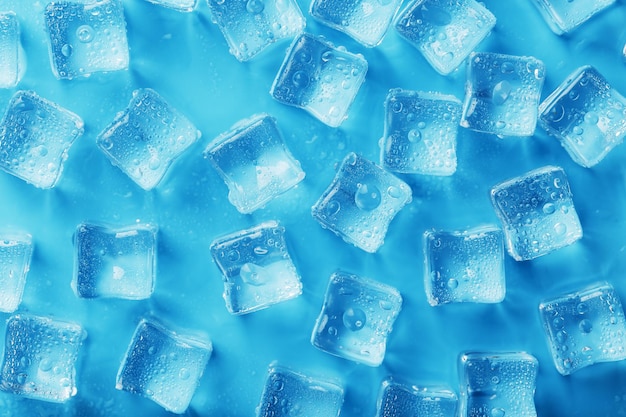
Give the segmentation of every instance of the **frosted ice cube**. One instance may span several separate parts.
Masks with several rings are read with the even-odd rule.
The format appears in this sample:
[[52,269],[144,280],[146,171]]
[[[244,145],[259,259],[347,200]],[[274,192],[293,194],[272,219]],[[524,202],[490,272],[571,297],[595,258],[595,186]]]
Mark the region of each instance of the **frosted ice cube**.
[[227,132],[219,136],[208,145],[204,153],[226,183],[229,189],[229,201],[242,213],[250,213],[263,206],[270,201],[293,187],[303,180],[305,176],[298,161],[293,157],[287,148],[274,118],[266,114],[258,114],[238,122]]
[[12,234],[4,234],[0,235],[0,311],[10,313],[16,310],[21,302],[27,274],[30,268],[30,264],[33,246],[32,243],[32,237],[26,233],[16,233]]
[[83,298],[110,297],[136,300],[149,298],[153,292],[156,272],[156,248],[157,227],[149,224],[139,224],[118,228],[87,223],[83,223],[78,226],[74,236],[75,255],[72,287],[77,296]]
[[76,382],[76,364],[81,346],[86,334],[81,327],[77,324],[54,320],[50,318],[23,314],[10,316],[7,322],[5,350],[0,377],[0,389],[34,399],[52,402],[65,402],[77,393]]
[[387,31],[394,15],[400,6],[401,0],[359,0],[355,1],[341,0],[313,0],[310,7],[311,16],[328,26],[345,33],[367,47],[375,47],[381,42]]
[[407,184],[398,178],[371,162],[354,153],[349,153],[343,160],[333,181],[312,208],[312,215],[323,227],[329,229],[346,241],[368,252],[376,252],[383,243],[390,222],[401,209],[411,201],[411,190]]
[[466,92],[461,122],[461,126],[477,131],[495,134],[502,136],[531,136],[535,132],[540,97],[545,75],[545,68],[542,62],[533,57],[514,56],[487,52],[483,53],[472,53],[468,60],[467,71]]
[[402,298],[399,292],[391,286],[344,272],[338,271],[331,276],[326,292],[324,303],[313,330],[310,343],[321,350],[334,355],[370,366],[379,366],[383,361],[386,349],[387,337],[391,331],[394,322],[401,309]]
[[613,4],[616,0],[593,0],[583,1],[563,0],[534,0],[533,2],[537,7],[553,32],[560,35],[566,32],[570,32],[599,12]]
[[452,175],[456,170],[457,165],[456,150],[456,141],[459,121],[461,113],[461,102],[454,97],[437,93],[427,93],[397,89],[389,90],[385,103],[385,126],[384,135],[380,142],[381,156],[381,165],[390,171],[434,175]]
[[167,103],[158,93],[151,89],[139,89],[134,91],[130,102],[126,109],[119,113],[111,124],[103,130],[97,138],[97,144],[114,165],[118,167],[142,188],[146,190],[150,190],[157,186],[165,175],[172,162],[200,138],[200,133],[190,120]]
[[212,352],[212,342],[178,334],[155,322],[142,320],[137,327],[117,375],[116,384],[116,389],[140,395],[153,401],[168,411],[179,414],[184,413],[188,407]]
[[559,139],[574,161],[585,167],[591,167],[598,163],[617,145],[621,143],[626,135],[626,98],[616,91],[596,69],[590,66],[583,66],[574,71],[539,107],[541,125],[549,133]]
[[420,387],[413,385],[403,384],[388,378],[382,384],[378,399],[378,408],[377,417],[456,417],[456,413],[458,404],[458,399],[455,393],[449,389],[444,387]]
[[565,172],[559,167],[547,166],[529,172],[501,183],[491,189],[491,200],[498,216],[502,222],[509,254],[518,261],[533,259],[573,243],[582,237],[582,230],[579,219],[573,204],[572,195]]
[[152,3],[182,12],[189,12],[193,11],[197,4],[197,0],[145,0]]
[[571,293],[545,300],[539,306],[540,315],[546,334],[549,347],[557,370],[564,375],[570,374],[584,367],[600,362],[626,360],[626,322],[621,302],[617,294],[608,282],[600,282]]
[[50,2],[47,6],[45,12],[45,22],[49,37],[49,51],[53,73],[60,79],[69,79],[88,76],[94,73],[121,70],[127,69],[129,64],[129,52],[122,0],[97,0],[86,2],[61,0]]
[[279,40],[292,37],[302,32],[306,23],[301,11],[296,1],[292,0],[206,0],[213,19],[220,29],[230,48],[230,53],[240,61],[248,61],[264,50],[269,46]]
[[0,168],[13,175],[40,188],[51,188],[55,186],[60,178],[69,148],[72,144],[84,131],[83,122],[79,116],[41,97],[31,91],[18,91],[13,96],[8,106],[0,126]]
[[244,314],[268,307],[274,304],[294,298],[300,295],[302,291],[302,286],[300,278],[288,252],[285,239],[285,229],[275,221],[269,221],[254,227],[218,238],[212,243],[210,248],[213,258],[223,275],[224,283],[224,297],[227,309],[233,314]]
[[483,4],[473,0],[417,0],[410,3],[400,14],[395,24],[398,33],[420,51],[435,70],[444,75],[449,74],[459,66],[476,47],[491,31],[496,23],[496,18]]
[[493,225],[472,228],[462,231],[425,231],[424,238],[425,272],[424,277],[426,294],[429,302],[432,306],[455,302],[497,303],[502,301],[505,295],[504,251],[503,236],[502,231]]
[[287,417],[296,415],[310,417],[338,417],[343,403],[344,389],[333,380],[307,376],[278,365],[274,364],[269,367],[268,375],[259,406],[257,408],[257,417]]
[[305,33],[296,38],[291,45],[271,88],[270,94],[278,101],[282,103],[304,109],[322,122],[332,127],[338,127],[347,117],[348,110],[365,78],[368,66],[362,55],[350,53],[344,49],[337,48],[319,37]]
[[17,86],[26,70],[26,58],[20,38],[20,29],[19,22],[15,13],[11,12],[2,12],[0,15],[0,88],[11,88]]
[[461,354],[459,364],[460,388],[460,416],[466,417],[475,416],[503,417],[507,416],[524,417],[537,417],[534,397],[538,366],[538,362],[536,358],[524,352],[496,353],[485,353],[473,352]]

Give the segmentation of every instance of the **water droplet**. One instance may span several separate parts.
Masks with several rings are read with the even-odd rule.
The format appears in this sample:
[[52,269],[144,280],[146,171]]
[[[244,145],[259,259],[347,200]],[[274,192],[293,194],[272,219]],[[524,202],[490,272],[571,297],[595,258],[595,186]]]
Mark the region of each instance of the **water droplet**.
[[148,162],[148,165],[151,170],[156,170],[161,166],[161,162],[159,158],[155,156],[154,156],[150,158]]
[[402,111],[403,107],[402,103],[398,101],[395,100],[391,102],[391,107],[392,111],[396,113],[400,113]]
[[343,317],[343,322],[345,327],[352,331],[356,331],[360,330],[365,326],[366,320],[366,315],[364,311],[358,308],[349,308],[344,311]]
[[574,101],[578,99],[579,98],[579,94],[577,90],[571,90],[568,95],[571,100]]
[[25,384],[26,380],[27,380],[28,374],[23,372],[17,374],[17,380],[18,384]]
[[567,226],[564,224],[559,222],[554,225],[554,230],[557,235],[564,235],[567,231]]
[[186,368],[181,368],[181,370],[179,372],[179,378],[182,380],[186,380],[190,378],[190,371]]
[[585,113],[584,119],[585,123],[593,125],[595,125],[598,123],[599,119],[598,114],[592,111]]
[[401,190],[397,187],[393,186],[389,186],[387,190],[387,193],[390,197],[395,198],[400,198],[402,195]]
[[587,319],[584,319],[579,322],[579,328],[581,332],[586,334],[591,332],[593,327],[593,325],[591,321]]
[[92,27],[88,25],[80,25],[76,31],[76,36],[78,37],[79,41],[84,43],[88,43],[92,41],[94,36],[94,32]]
[[336,328],[333,326],[329,326],[327,330],[328,334],[332,336],[336,336],[338,333],[337,328]]
[[501,408],[493,408],[491,411],[491,417],[504,417],[505,415],[505,410]]
[[265,255],[269,252],[268,249],[260,246],[258,246],[253,249],[253,250],[255,254],[260,255]]
[[327,51],[322,54],[321,58],[323,62],[328,62],[334,59],[334,55],[332,51]]
[[48,358],[43,358],[39,364],[39,369],[44,372],[47,372],[51,370],[53,366],[53,365],[52,361]]
[[150,346],[152,347],[149,347],[148,352],[150,355],[154,355],[156,352],[156,348],[154,346]]
[[495,127],[498,129],[502,129],[506,127],[506,122],[500,120],[495,123]]
[[228,251],[227,255],[226,256],[229,262],[234,262],[240,259],[240,254],[238,250],[233,249],[233,250]]
[[454,279],[455,278],[450,278],[447,282],[447,284],[448,288],[452,289],[456,289],[457,288],[459,284],[458,280]]
[[550,111],[548,115],[549,118],[554,122],[558,122],[562,120],[565,114],[565,110],[564,106],[560,104],[556,104]]
[[514,72],[515,70],[515,65],[512,63],[508,61],[505,62],[501,64],[501,72],[505,74],[509,74]]
[[583,302],[582,302],[577,305],[577,310],[578,314],[585,314],[588,312],[589,308],[587,304]]
[[557,329],[563,328],[565,322],[564,318],[559,316],[560,317],[555,317],[553,320],[553,327]]
[[71,45],[67,44],[64,44],[61,49],[61,54],[62,52],[63,56],[68,57],[72,54],[72,49]]
[[356,191],[355,196],[355,202],[358,208],[362,210],[369,211],[376,209],[380,205],[381,201],[381,194],[379,189],[374,183],[370,181],[366,181],[360,185]]
[[253,14],[257,14],[261,13],[264,9],[264,4],[262,0],[249,0],[246,4],[246,9],[249,13]]
[[421,139],[421,132],[417,129],[411,129],[408,133],[408,140],[413,143],[419,142]]
[[546,214],[553,214],[556,210],[556,208],[554,204],[552,203],[545,203],[543,207],[543,212]]
[[265,284],[269,278],[265,268],[255,264],[251,263],[245,263],[240,270],[240,276],[243,282],[250,285],[256,286],[260,286]]
[[492,93],[492,100],[494,104],[499,105],[503,105],[507,100],[511,94],[512,88],[508,81],[499,81],[494,87]]

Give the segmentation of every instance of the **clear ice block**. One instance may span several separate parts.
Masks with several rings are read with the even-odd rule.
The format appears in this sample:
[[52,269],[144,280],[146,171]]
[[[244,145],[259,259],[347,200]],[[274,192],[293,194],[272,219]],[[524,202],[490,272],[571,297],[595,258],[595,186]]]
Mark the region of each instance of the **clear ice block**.
[[534,399],[535,388],[538,369],[538,362],[536,358],[524,352],[491,353],[474,352],[461,354],[459,362],[460,394],[460,417],[506,417],[510,416],[521,417],[537,417]]
[[201,134],[188,118],[168,104],[158,93],[151,89],[138,89],[133,92],[132,98],[127,108],[118,114],[112,123],[101,132],[97,138],[97,145],[111,161],[113,165],[118,167],[144,190],[150,190],[157,186],[165,175],[173,161],[198,140]]
[[383,243],[388,228],[391,221],[402,208],[411,201],[411,190],[406,183],[373,163],[354,153],[349,153],[342,162],[332,182],[312,208],[312,215],[320,224],[342,238],[343,240],[371,253],[376,252]]
[[579,219],[574,206],[569,184],[565,172],[559,167],[547,166],[529,172],[496,185],[491,191],[491,199],[497,215],[502,222],[508,251],[511,256],[518,261],[529,260],[542,256],[562,247],[569,245],[581,238],[583,233]]
[[20,81],[26,69],[26,59],[20,37],[20,27],[18,19],[15,13],[11,12],[0,12],[0,88],[11,88],[16,86]]
[[574,71],[555,91],[542,102],[539,108],[541,126],[549,133],[559,139],[566,150],[575,162],[585,167],[591,167],[600,162],[616,145],[621,144],[626,134],[626,99],[610,85],[604,77],[594,68],[590,66],[583,66]]
[[45,22],[47,31],[49,35],[49,50],[53,74],[60,79],[69,79],[88,76],[94,73],[122,70],[127,69],[129,64],[129,51],[122,0],[97,0],[85,2],[60,0],[51,2],[47,6],[45,12]]
[[60,178],[69,148],[77,138],[84,133],[84,124],[79,116],[41,97],[31,91],[18,91],[13,96],[8,106],[0,126],[0,168],[9,173],[37,187],[46,189],[54,187]]
[[381,156],[381,164],[385,169],[396,172],[432,175],[452,175],[456,170],[457,165],[456,148],[456,140],[461,111],[461,102],[454,97],[437,93],[427,93],[397,89],[389,90],[385,103],[385,120],[384,135],[380,142]]
[[303,31],[306,23],[301,11],[296,1],[292,0],[206,0],[213,19],[220,29],[230,48],[230,53],[243,62],[251,59],[277,41],[295,36]]
[[589,0],[585,1],[563,0],[533,0],[533,4],[535,4],[548,24],[552,31],[559,35],[572,31],[596,14],[615,3],[615,0]]
[[388,29],[394,16],[400,5],[401,0],[359,0],[355,1],[349,0],[313,0],[310,7],[310,15],[325,25],[345,33],[367,47],[374,47],[380,44]]
[[212,342],[178,334],[164,327],[159,323],[142,320],[137,327],[117,375],[116,384],[116,389],[125,391],[145,397],[160,405],[166,410],[174,413],[181,414],[187,410],[212,352]]
[[182,12],[189,12],[193,11],[197,4],[197,0],[145,0],[151,3],[155,4],[175,10]]
[[600,362],[617,361],[626,359],[626,322],[622,305],[618,295],[610,284],[606,282],[600,282],[572,293],[563,295],[543,301],[539,307],[540,315],[546,334],[549,347],[557,370],[564,375],[570,374],[584,367]]
[[227,132],[219,136],[208,145],[204,153],[225,182],[229,189],[228,199],[242,213],[250,213],[260,208],[273,199],[295,186],[304,179],[305,175],[301,168],[300,164],[291,154],[287,148],[274,118],[266,114],[258,114],[240,121]]
[[0,311],[10,313],[14,312],[18,307],[21,302],[27,274],[30,268],[30,264],[33,247],[31,234],[21,233],[5,234],[0,235]]
[[156,274],[157,234],[156,226],[148,224],[138,224],[119,228],[88,223],[83,223],[78,226],[74,236],[75,255],[74,262],[74,274],[72,282],[72,287],[76,295],[83,298],[95,298],[99,297],[137,300],[149,298],[153,292]]
[[362,55],[351,53],[342,48],[338,48],[319,37],[305,33],[296,38],[291,45],[271,88],[270,92],[274,99],[282,103],[304,109],[325,124],[332,127],[338,127],[347,117],[348,110],[365,78],[368,65]]
[[245,314],[265,308],[277,303],[297,297],[302,293],[302,286],[299,276],[287,249],[285,238],[285,229],[275,221],[269,221],[254,227],[218,238],[212,243],[210,248],[213,258],[223,275],[224,283],[224,291],[223,295],[228,311],[233,314]]
[[399,383],[388,377],[382,384],[378,399],[377,406],[378,409],[376,417],[457,417],[458,398],[456,394],[448,388],[442,387],[421,387]]
[[491,31],[496,23],[496,18],[483,4],[473,0],[417,0],[410,3],[400,14],[395,23],[395,28],[400,35],[421,52],[434,69],[443,75],[447,75],[456,69]]
[[399,292],[391,286],[344,272],[338,271],[331,276],[326,292],[324,303],[313,330],[310,342],[321,351],[370,366],[379,366],[383,361],[386,349],[387,336],[391,333],[394,322],[401,309],[402,298]]
[[424,277],[426,294],[430,305],[434,306],[454,302],[497,303],[504,299],[506,289],[505,284],[503,232],[495,226],[488,225],[472,228],[462,231],[427,231],[424,235],[425,272]]
[[257,417],[287,417],[291,416],[322,417],[338,417],[343,403],[344,389],[333,380],[307,376],[278,365],[274,364],[269,367],[268,375],[259,406],[257,408]]
[[467,69],[466,93],[461,121],[461,126],[477,131],[495,134],[502,136],[530,136],[534,133],[537,121],[539,101],[545,77],[545,68],[543,63],[534,57],[514,56],[486,52],[469,54]]
[[5,348],[0,377],[0,389],[6,392],[10,392],[30,398],[52,402],[65,402],[77,393],[76,380],[76,364],[81,346],[86,334],[78,324],[60,321],[49,318],[23,314],[19,314],[10,317],[7,322]]

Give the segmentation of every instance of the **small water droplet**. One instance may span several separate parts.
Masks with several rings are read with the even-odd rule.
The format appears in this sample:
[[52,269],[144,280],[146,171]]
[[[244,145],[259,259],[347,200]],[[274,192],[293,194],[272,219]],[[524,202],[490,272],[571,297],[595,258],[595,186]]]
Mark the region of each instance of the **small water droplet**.
[[374,182],[370,181],[366,181],[360,185],[356,191],[354,199],[357,206],[359,209],[367,211],[371,211],[377,208],[381,203],[381,195],[380,191]]
[[181,380],[185,380],[189,379],[191,375],[189,370],[186,368],[181,368],[181,369],[179,372],[179,377]]
[[400,198],[402,195],[401,190],[397,187],[393,186],[389,186],[387,190],[387,193],[390,197],[395,198]]
[[584,319],[579,322],[579,328],[581,332],[586,334],[591,332],[593,327],[593,325],[591,321],[587,319]]
[[510,95],[512,90],[512,86],[509,82],[504,80],[497,83],[494,87],[492,93],[492,100],[494,104],[498,105],[502,105],[506,102]]
[[411,129],[408,133],[408,140],[413,143],[416,143],[420,141],[421,139],[421,132],[417,129]]
[[598,115],[596,112],[590,111],[585,114],[584,119],[585,123],[593,125],[595,125],[598,123],[599,119]]
[[567,231],[567,226],[564,224],[559,222],[554,225],[554,230],[557,235],[564,235]]
[[73,48],[68,44],[64,44],[61,49],[61,54],[62,52],[63,56],[67,57],[71,56]]
[[501,408],[493,408],[491,411],[491,417],[504,417],[505,415],[505,410]]
[[545,203],[543,207],[543,212],[546,214],[553,214],[556,210],[556,208],[554,204],[552,203]]
[[366,315],[364,311],[359,308],[349,308],[344,311],[343,317],[343,322],[345,327],[352,331],[358,331],[362,329],[365,325],[366,321]]
[[264,9],[264,4],[262,0],[249,0],[246,4],[246,9],[249,13],[253,14],[257,14],[261,13]]
[[88,43],[92,41],[94,36],[94,32],[92,27],[88,25],[80,25],[76,31],[76,36],[78,37],[79,41],[84,43]]
[[458,280],[454,279],[455,278],[450,278],[447,282],[447,284],[448,288],[452,289],[456,289],[457,288],[459,284]]

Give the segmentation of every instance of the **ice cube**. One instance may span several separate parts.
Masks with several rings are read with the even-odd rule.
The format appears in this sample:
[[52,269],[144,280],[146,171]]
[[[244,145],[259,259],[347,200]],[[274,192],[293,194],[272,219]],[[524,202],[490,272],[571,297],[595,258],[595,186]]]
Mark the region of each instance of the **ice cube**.
[[449,389],[444,387],[420,387],[397,382],[390,377],[383,382],[378,399],[378,408],[377,417],[456,417],[458,402],[457,395]]
[[560,0],[534,0],[533,3],[539,10],[553,32],[560,35],[566,32],[572,31],[585,22],[597,13],[612,5],[616,0],[592,0],[586,1]]
[[33,246],[32,241],[32,236],[26,233],[21,232],[17,233],[0,235],[0,311],[10,313],[15,311],[21,302],[27,274],[30,268],[30,264]]
[[211,245],[210,249],[214,260],[223,274],[224,284],[224,297],[228,311],[233,314],[244,314],[268,307],[274,304],[294,298],[300,295],[302,291],[302,286],[300,278],[288,252],[285,239],[285,229],[275,221],[268,221],[254,227],[218,238]]
[[142,320],[137,327],[117,375],[116,384],[117,389],[140,395],[153,401],[161,406],[166,410],[174,413],[181,414],[187,410],[212,352],[212,342],[197,338],[178,334],[168,329],[161,324],[153,321]]
[[11,12],[2,12],[0,15],[0,88],[11,88],[16,86],[20,81],[26,70],[26,57],[22,45],[20,37],[20,27],[18,19],[15,13]]

